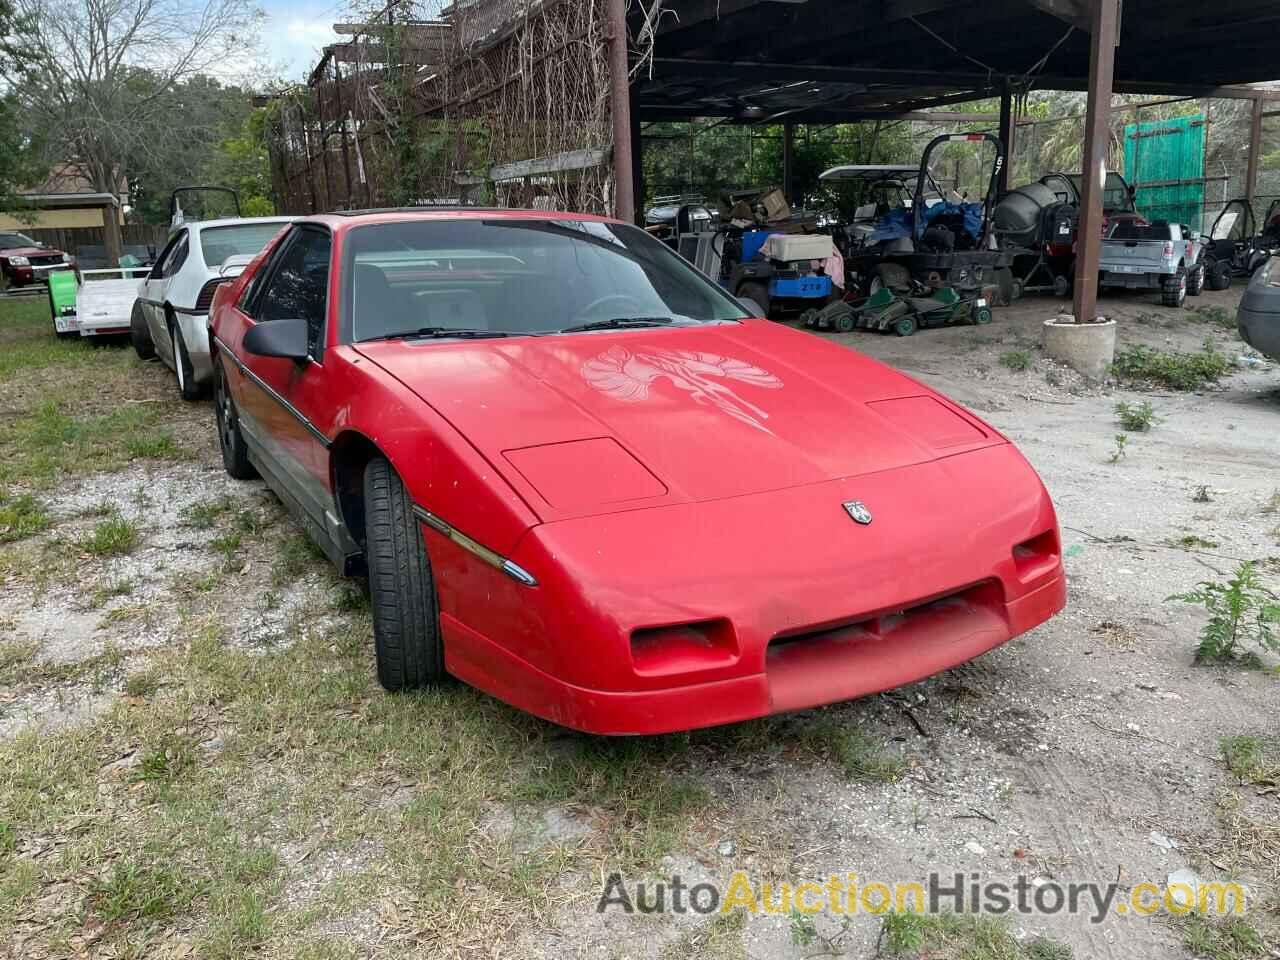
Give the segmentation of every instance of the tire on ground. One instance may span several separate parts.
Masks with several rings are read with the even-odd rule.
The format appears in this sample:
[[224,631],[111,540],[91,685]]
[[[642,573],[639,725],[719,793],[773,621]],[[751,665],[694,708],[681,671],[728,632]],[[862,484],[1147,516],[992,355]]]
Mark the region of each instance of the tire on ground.
[[214,366],[214,398],[215,420],[224,468],[231,477],[238,480],[249,480],[257,477],[258,473],[249,459],[247,447],[239,427],[238,415],[227,384],[224,370],[220,362]]
[[175,370],[180,394],[183,400],[194,402],[203,398],[205,391],[203,387],[196,382],[194,371],[181,328],[175,323],[171,323],[170,328]]
[[363,485],[366,522],[366,554],[374,629],[377,672],[380,683],[389,691],[413,689],[445,679],[444,654],[439,631],[434,582],[419,523],[413,512],[413,504],[402,482],[388,461],[378,456],[366,466]]
[[1228,289],[1231,285],[1232,280],[1230,264],[1224,261],[1215,261],[1208,269],[1206,280],[1207,285],[1210,290],[1219,291]]
[[1205,275],[1206,269],[1204,263],[1199,263],[1188,273],[1187,280],[1187,288],[1186,292],[1188,296],[1198,296],[1202,293],[1205,283]]
[[1162,284],[1161,296],[1163,305],[1171,307],[1183,307],[1187,293],[1187,276],[1185,267],[1180,266],[1176,274],[1165,278]]
[[155,347],[140,304],[135,301],[132,308],[130,323],[130,337],[137,356],[144,361],[153,359],[156,355]]

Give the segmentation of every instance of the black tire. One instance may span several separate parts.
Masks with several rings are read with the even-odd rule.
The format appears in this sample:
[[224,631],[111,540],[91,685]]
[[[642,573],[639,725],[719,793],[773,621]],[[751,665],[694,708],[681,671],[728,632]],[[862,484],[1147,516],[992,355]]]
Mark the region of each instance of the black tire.
[[133,346],[139,359],[146,361],[156,358],[156,351],[152,337],[140,304],[135,301],[132,308],[130,324],[130,335]]
[[420,527],[413,513],[413,505],[399,477],[387,460],[377,456],[366,466],[363,485],[366,522],[366,555],[374,627],[377,674],[381,685],[390,692],[413,689],[445,679],[444,653],[439,630],[434,582]]
[[228,388],[224,371],[221,363],[216,363],[214,369],[214,404],[216,425],[224,468],[231,477],[238,480],[255,479],[258,475],[248,456],[247,447],[238,425],[238,414]]
[[1163,281],[1161,294],[1162,302],[1165,306],[1174,307],[1183,307],[1186,298],[1188,286],[1187,275],[1184,267],[1179,267],[1177,273]]
[[169,328],[172,344],[175,372],[179,391],[183,400],[193,402],[203,399],[205,389],[196,380],[184,337],[176,323],[171,323]]
[[1207,267],[1206,283],[1210,290],[1219,291],[1230,288],[1232,280],[1230,264],[1225,261],[1215,261]]
[[1205,283],[1205,265],[1201,263],[1195,266],[1187,276],[1187,288],[1186,292],[1188,296],[1200,296],[1203,290]]
[[746,281],[739,285],[736,296],[740,299],[753,301],[762,311],[761,316],[767,318],[770,314],[770,299],[767,285],[757,281]]
[[1062,298],[1071,297],[1073,290],[1073,284],[1072,279],[1064,275],[1059,274],[1054,276],[1053,285],[1053,292],[1055,297]]
[[915,317],[911,315],[907,315],[899,318],[892,324],[892,331],[900,337],[907,337],[912,335],[918,330],[918,323]]

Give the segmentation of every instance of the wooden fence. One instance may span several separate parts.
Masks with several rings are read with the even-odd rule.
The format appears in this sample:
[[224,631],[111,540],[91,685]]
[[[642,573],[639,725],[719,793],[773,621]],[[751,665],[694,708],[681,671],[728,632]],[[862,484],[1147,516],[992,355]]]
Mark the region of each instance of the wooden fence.
[[[78,227],[74,228],[21,228],[22,233],[53,248],[78,256],[79,249],[83,247],[95,247],[100,249],[105,247],[104,227]],[[121,227],[123,247],[138,246],[155,247],[157,254],[168,236],[168,228],[162,225],[128,224]]]

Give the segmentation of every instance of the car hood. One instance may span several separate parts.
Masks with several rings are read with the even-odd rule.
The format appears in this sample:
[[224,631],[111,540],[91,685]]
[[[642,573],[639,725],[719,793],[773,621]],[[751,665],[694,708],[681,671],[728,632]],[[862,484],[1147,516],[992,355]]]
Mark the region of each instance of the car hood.
[[543,521],[675,503],[726,498],[855,476],[923,462],[1006,441],[994,429],[915,381],[850,349],[767,321],[753,320],[742,323],[474,341],[396,341],[361,344],[357,350],[412,390],[446,419],[515,487]]
[[28,257],[35,256],[62,255],[62,251],[49,248],[44,248],[28,246],[0,249],[0,257],[8,258],[14,256],[23,256]]

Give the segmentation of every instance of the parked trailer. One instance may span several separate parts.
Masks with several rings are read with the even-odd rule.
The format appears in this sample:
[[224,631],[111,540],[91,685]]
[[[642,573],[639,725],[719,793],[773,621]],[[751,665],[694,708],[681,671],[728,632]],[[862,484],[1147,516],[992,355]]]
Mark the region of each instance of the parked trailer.
[[152,269],[147,266],[137,266],[58,272],[50,275],[48,293],[52,318],[56,334],[63,338],[123,334],[129,333],[132,307],[137,297],[141,279]]

